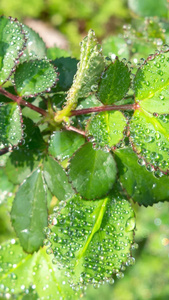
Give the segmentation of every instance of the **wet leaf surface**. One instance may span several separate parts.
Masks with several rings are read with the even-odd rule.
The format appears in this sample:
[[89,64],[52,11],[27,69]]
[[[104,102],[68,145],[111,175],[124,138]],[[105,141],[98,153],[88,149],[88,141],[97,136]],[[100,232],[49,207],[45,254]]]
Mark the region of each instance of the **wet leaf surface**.
[[122,62],[120,62],[117,58],[114,63],[110,64],[106,71],[102,74],[101,79],[99,83],[99,88],[97,94],[98,97],[102,103],[106,105],[110,105],[120,100],[124,97],[128,90],[130,85],[130,73],[128,67]]
[[115,152],[115,157],[119,173],[119,179],[123,187],[126,191],[129,196],[136,202],[145,206],[152,205],[157,202],[162,201],[169,201],[169,188],[168,190],[169,182],[169,177],[162,174],[160,178],[160,172],[150,172],[146,167],[145,161],[141,159],[138,159],[138,157],[131,148],[126,148],[122,149],[117,149]]
[[69,178],[73,185],[76,189],[79,194],[83,197],[90,200],[92,199],[99,198],[107,194],[112,187],[116,179],[116,165],[114,159],[112,155],[101,150],[94,150],[91,143],[86,143],[77,151],[72,159],[71,158],[70,165]]
[[[57,267],[52,263],[53,255],[48,255],[46,252],[46,247],[41,248],[39,251],[34,253],[33,255],[25,253],[22,248],[16,240],[12,239],[12,240],[5,243],[0,246],[0,267],[3,272],[3,275],[0,271],[0,295],[3,296],[9,295],[13,297],[19,297],[19,294],[22,294],[26,296],[32,296],[32,291],[37,292],[38,298],[43,299],[57,299],[71,300],[78,299],[83,292],[81,291],[77,292],[73,291],[67,283],[65,277]],[[26,297],[21,299],[27,299]],[[27,298],[30,299],[35,299],[33,298]]]
[[113,112],[114,111],[106,111],[98,114],[91,118],[88,123],[86,129],[88,135],[93,137],[92,140],[96,145],[96,147],[104,147],[109,149],[113,146],[117,144],[123,137],[123,132],[126,126],[126,120],[124,116],[121,112],[117,111]]
[[77,72],[74,79],[73,84],[70,90],[69,89],[68,98],[70,102],[72,98],[76,97],[76,99],[83,97],[87,97],[88,96],[90,92],[95,92],[97,89],[97,85],[102,72],[103,72],[105,66],[104,63],[104,59],[102,54],[101,49],[96,39],[94,31],[90,30],[88,34],[83,40],[81,44],[81,50],[80,63],[79,61]]
[[41,93],[47,91],[49,91],[54,84],[55,84],[57,77],[57,75],[53,66],[46,60],[39,60],[35,59],[37,60],[27,61],[29,62],[24,62],[17,67],[14,78],[17,92],[19,96],[27,96],[27,97]]
[[0,85],[2,85],[10,76],[16,64],[16,60],[18,59],[19,55],[24,47],[25,40],[25,36],[22,30],[21,24],[17,21],[11,18],[6,18],[5,16],[1,16],[0,19]]
[[74,193],[74,192],[71,185],[68,181],[68,178],[64,170],[59,164],[57,161],[52,158],[53,157],[48,156],[44,161],[44,169],[43,174],[44,172],[44,177],[48,187],[52,193],[54,195],[60,200],[66,200],[72,197]]
[[20,111],[18,105],[15,103],[11,103],[9,104],[5,104],[1,106],[0,107],[0,137],[1,147],[7,147],[17,145],[20,141],[22,137],[22,132],[20,116]]
[[47,50],[45,44],[42,39],[37,32],[36,32],[29,27],[25,25],[22,26],[25,34],[26,40],[27,38],[26,45],[26,49],[24,49],[23,54],[20,58],[20,62],[23,63],[21,62],[27,61],[31,59],[37,59],[35,58],[41,59],[45,58]]
[[67,158],[70,158],[77,149],[85,142],[85,138],[81,135],[74,132],[62,131],[55,131],[51,136],[48,150],[50,154],[60,160],[63,160]]
[[136,102],[145,110],[152,113],[164,114],[169,113],[169,93],[168,89],[169,85],[169,79],[168,75],[169,69],[169,52],[164,52],[166,53],[161,53],[153,56],[145,62],[137,72],[134,82],[135,98]]
[[50,221],[55,225],[51,227],[51,231],[47,236],[51,243],[48,249],[49,253],[52,249],[54,256],[53,263],[65,270],[71,284],[73,286],[84,284],[91,283],[96,287],[105,282],[112,282],[112,277],[113,273],[121,274],[120,270],[123,264],[129,265],[132,260],[130,253],[131,245],[133,242],[133,231],[135,227],[135,220],[133,211],[128,201],[125,200],[116,192],[109,197],[103,199],[92,201],[85,201],[76,196],[63,205],[61,207]]
[[11,214],[12,224],[23,248],[27,253],[32,253],[38,250],[41,245],[43,244],[44,234],[43,230],[46,225],[47,227],[47,212],[46,193],[44,188],[44,184],[42,176],[40,169],[37,169],[25,180],[19,188],[13,203]]
[[140,110],[136,110],[130,122],[130,139],[133,145],[134,150],[138,153],[140,157],[144,158],[146,162],[150,164],[150,170],[159,169],[166,173],[169,169],[169,125],[168,127],[169,121],[169,115],[164,115],[154,116],[148,112]]

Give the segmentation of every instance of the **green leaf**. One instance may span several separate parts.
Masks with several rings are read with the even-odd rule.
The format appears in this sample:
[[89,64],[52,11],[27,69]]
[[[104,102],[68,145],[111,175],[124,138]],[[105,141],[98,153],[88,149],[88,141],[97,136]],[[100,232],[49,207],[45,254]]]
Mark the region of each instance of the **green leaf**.
[[2,85],[10,76],[16,64],[16,60],[18,59],[19,55],[22,50],[24,46],[25,41],[25,37],[22,31],[22,28],[20,23],[15,20],[11,18],[7,18],[1,15],[0,20],[0,85]]
[[14,189],[13,185],[8,179],[7,175],[5,173],[3,168],[0,168],[0,179],[1,177],[0,184],[0,205],[5,201],[10,192],[13,192],[13,187]]
[[148,112],[140,110],[136,110],[130,122],[130,139],[133,145],[134,149],[139,155],[139,156],[144,158],[146,162],[150,163],[152,165],[152,169],[150,166],[150,170],[156,169],[160,169],[165,172],[169,170],[169,158],[168,154],[169,144],[169,115],[164,115],[154,116]]
[[152,205],[157,202],[162,201],[169,201],[169,188],[168,190],[169,182],[169,177],[164,175],[164,176],[158,178],[154,176],[153,172],[150,172],[147,170],[143,160],[139,159],[137,155],[133,151],[131,148],[125,148],[123,149],[117,149],[115,152],[115,156],[119,174],[119,179],[127,193],[134,201],[145,206]]
[[65,57],[70,57],[70,53],[67,51],[63,49],[61,49],[57,47],[50,47],[52,48],[48,48],[47,51],[47,58],[50,60],[55,60],[56,58]]
[[23,144],[22,144],[16,147],[18,148],[13,150],[13,151],[10,155],[6,163],[5,171],[10,181],[15,184],[21,184],[26,177],[37,167],[39,163],[42,158],[42,154],[45,149],[46,149],[46,145],[42,137],[42,135],[38,127],[29,118],[23,117],[23,125],[22,123],[23,131]]
[[128,0],[129,7],[137,14],[140,16],[146,17],[153,16],[158,16],[164,18],[168,18],[168,12],[167,5],[167,1],[165,0],[156,1],[152,0]]
[[102,46],[103,50],[103,54],[106,56],[110,57],[111,59],[115,59],[117,55],[120,59],[124,58],[129,59],[129,48],[127,47],[127,43],[126,43],[124,38],[119,36],[111,36],[103,40]]
[[30,118],[24,117],[23,118],[23,127],[24,135],[23,133],[24,139],[24,145],[19,147],[28,151],[29,150],[33,150],[35,153],[40,154],[40,152],[46,149],[46,145],[39,128]]
[[74,192],[71,185],[68,181],[67,175],[66,174],[62,167],[58,164],[58,162],[49,156],[44,160],[44,176],[48,187],[52,193],[53,194],[59,199],[57,200],[66,200],[72,197],[74,193]]
[[17,145],[20,141],[22,137],[22,133],[20,115],[20,111],[18,105],[15,103],[9,103],[11,104],[1,105],[0,108],[0,141],[5,147]]
[[127,66],[122,62],[121,62],[117,59],[116,58],[115,62],[110,65],[103,74],[101,80],[99,84],[99,87],[97,95],[100,100],[103,104],[108,105],[112,104],[116,102],[124,97],[128,90],[130,85],[130,73]]
[[70,166],[69,177],[77,191],[83,197],[90,200],[95,198],[99,198],[107,194],[112,187],[116,179],[116,165],[114,159],[112,155],[101,150],[94,150],[91,143],[86,143],[77,151],[73,157],[70,162]]
[[45,58],[47,50],[44,42],[37,32],[36,32],[29,27],[25,25],[22,25],[25,34],[26,40],[27,38],[26,44],[26,48],[23,52],[23,54],[20,58],[20,62],[28,61],[31,59],[37,59],[35,58],[41,59]]
[[123,137],[123,132],[125,128],[126,124],[126,119],[122,113],[118,111],[112,112],[114,111],[106,111],[100,113],[96,115],[90,119],[86,129],[88,135],[93,136],[92,142],[96,143],[96,147],[106,147],[110,148],[118,143]]
[[146,63],[142,65],[142,67],[138,70],[134,81],[135,99],[139,106],[148,111],[152,113],[156,112],[162,114],[169,113],[169,80],[168,76],[169,68],[169,52],[164,52],[166,53],[162,53],[155,55],[148,59]]
[[5,171],[7,175],[9,180],[16,185],[19,184],[21,184],[26,177],[31,174],[32,171],[38,166],[39,162],[38,155],[32,151],[28,151],[27,149],[17,149],[19,150],[14,150],[9,157],[6,163]]
[[43,182],[42,175],[39,169],[35,170],[23,183],[19,188],[19,189],[14,200],[12,209],[11,213],[12,223],[18,237],[23,248],[26,252],[31,253],[38,250],[41,245],[42,247],[44,236],[43,230],[46,225],[47,227],[47,212],[46,195]]
[[67,158],[70,158],[77,149],[85,142],[85,138],[81,135],[74,132],[62,131],[55,131],[51,136],[50,142],[49,145],[49,149],[48,149],[50,154],[60,160],[63,160]]
[[62,57],[61,58],[57,58],[53,61],[51,62],[56,68],[57,66],[57,70],[59,73],[59,80],[57,84],[56,88],[53,89],[56,91],[67,91],[71,86],[73,82],[74,75],[75,75],[77,70],[77,66],[78,60],[74,59],[76,58],[66,57],[67,58]]
[[49,238],[52,244],[49,249],[52,249],[55,257],[55,263],[62,268],[66,269],[67,276],[70,277],[70,282],[72,285],[79,284],[93,283],[95,285],[107,282],[111,282],[113,273],[118,273],[124,263],[129,264],[131,244],[133,243],[133,231],[135,227],[135,220],[133,211],[128,201],[124,200],[116,191],[112,196],[103,199],[92,201],[85,201],[76,196],[59,209],[57,213],[53,218],[53,222],[54,226],[51,226],[51,233],[49,234]]
[[98,44],[94,31],[90,30],[88,34],[84,39],[81,44],[81,51],[80,62],[78,65],[78,69],[74,79],[73,85],[69,91],[68,95],[68,99],[70,99],[71,100],[76,94],[76,98],[86,97],[88,96],[90,92],[97,90],[97,84],[102,73],[104,69],[104,59],[102,55],[100,47]]
[[74,300],[79,300],[83,295],[83,290],[84,289],[80,290],[77,289],[77,291],[72,289],[67,281],[67,279],[65,276],[54,263],[53,264],[54,260],[53,254],[47,255],[48,249],[45,248],[41,249],[38,258],[36,262],[37,269],[35,272],[35,283],[38,294],[42,300],[44,298],[48,299],[49,298],[53,299]]
[[46,252],[46,247],[40,248],[40,250],[32,255],[25,253],[21,247],[18,242],[13,239],[10,241],[5,243],[0,246],[0,283],[1,281],[0,289],[0,293],[5,296],[7,292],[12,298],[17,296],[22,292],[30,296],[31,292],[28,293],[28,289],[32,291],[32,289],[38,293],[38,299],[51,299],[76,300],[80,298],[80,294],[82,294],[82,291],[77,292],[73,291],[67,282],[65,277],[57,267],[52,263],[53,255],[48,255]]
[[38,59],[26,62],[25,62],[18,66],[16,70],[14,78],[17,92],[20,96],[27,96],[27,97],[41,93],[45,91],[47,91],[55,84],[57,77],[57,75],[53,66],[46,60],[36,60]]

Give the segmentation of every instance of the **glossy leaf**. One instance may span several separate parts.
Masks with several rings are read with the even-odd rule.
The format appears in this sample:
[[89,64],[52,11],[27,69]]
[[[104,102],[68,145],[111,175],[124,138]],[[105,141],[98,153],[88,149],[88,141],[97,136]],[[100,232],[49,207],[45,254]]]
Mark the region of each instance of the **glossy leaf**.
[[17,92],[20,96],[30,96],[47,91],[55,84],[57,77],[57,75],[53,66],[46,60],[34,60],[26,62],[25,62],[18,66],[16,70],[14,78]]
[[38,155],[32,151],[28,151],[27,149],[21,149],[23,148],[16,150],[13,151],[6,162],[5,171],[10,181],[15,184],[21,184],[26,177],[31,174],[32,171],[38,166],[39,162]]
[[[139,156],[144,158],[146,162],[150,163],[152,166],[152,170],[158,168],[165,172],[169,170],[169,157],[168,153],[169,149],[169,115],[164,115],[154,116],[146,111],[136,110],[130,122],[130,138],[134,148],[139,155]],[[150,169],[151,171],[151,166]]]
[[72,290],[67,283],[66,279],[59,269],[52,263],[53,255],[48,255],[46,252],[46,247],[40,248],[40,250],[32,255],[25,253],[21,247],[18,242],[13,239],[10,241],[5,243],[0,246],[0,265],[3,272],[0,272],[0,294],[5,296],[8,290],[8,295],[12,296],[12,299],[21,293],[26,293],[28,297],[32,293],[28,291],[30,290],[36,291],[38,295],[38,299],[48,299],[46,298],[57,299],[55,298],[66,300],[78,300],[83,291],[76,292]]
[[81,44],[81,50],[80,63],[79,63],[77,72],[75,76],[73,84],[68,94],[68,99],[71,100],[75,95],[77,99],[82,97],[86,97],[88,96],[90,92],[98,90],[97,89],[97,84],[102,73],[104,69],[104,59],[102,55],[100,47],[95,36],[95,34],[91,29],[88,34],[84,39]]
[[90,200],[95,198],[99,198],[107,194],[112,187],[116,179],[116,165],[112,155],[101,150],[94,150],[91,143],[87,143],[81,147],[75,154],[73,158],[72,158],[70,162],[70,166],[69,177],[77,191],[83,197]]
[[62,131],[55,131],[51,136],[51,137],[48,149],[50,154],[60,160],[63,160],[67,158],[70,158],[77,149],[85,142],[85,138],[81,135],[74,132]]
[[142,66],[137,72],[136,77],[134,81],[135,99],[136,101],[141,107],[149,112],[153,113],[155,112],[161,114],[169,113],[169,80],[168,76],[169,68],[169,52],[164,52],[166,53],[161,53],[152,57],[152,58],[148,59],[146,63],[142,65]]
[[65,272],[70,279],[72,286],[78,283],[80,284],[93,283],[95,285],[107,282],[111,282],[113,273],[117,273],[121,270],[122,265],[129,262],[131,245],[133,242],[133,231],[135,227],[135,220],[133,211],[128,201],[124,200],[116,191],[112,196],[98,200],[92,201],[85,201],[76,196],[67,202],[64,207],[61,207],[53,218],[54,226],[51,226],[51,232],[48,236],[51,243],[50,249],[52,249],[55,257],[54,263],[67,271]]
[[25,35],[27,41],[26,42],[26,49],[24,49],[23,54],[20,59],[20,62],[29,61],[27,60],[39,58],[37,59],[42,59],[46,57],[46,47],[44,42],[37,32],[36,32],[32,29],[29,27],[25,25],[22,25]]
[[46,195],[43,182],[42,175],[39,169],[35,170],[23,183],[19,188],[13,203],[12,211],[11,212],[12,224],[23,248],[26,252],[31,253],[38,250],[40,246],[42,246],[43,241],[44,237],[43,229],[47,224],[47,212]]
[[46,150],[46,145],[42,137],[42,135],[39,129],[33,121],[28,118],[24,117],[23,118],[23,122],[22,126],[23,132],[23,139],[21,145],[18,146],[10,155],[6,163],[5,171],[8,176],[9,180],[15,184],[21,184],[26,177],[31,174],[32,171],[38,166],[39,162],[42,158],[42,154],[44,150],[45,148]]
[[12,104],[8,104],[0,106],[0,142],[6,147],[16,145],[19,143],[22,137],[22,133],[20,115],[20,111],[18,105],[15,103],[10,103]]
[[88,135],[93,137],[92,142],[96,143],[96,147],[106,147],[110,148],[118,143],[123,137],[123,132],[125,128],[126,124],[126,120],[124,116],[121,112],[117,111],[113,112],[114,111],[107,111],[99,113],[90,119],[88,124],[87,125],[87,133]]
[[57,58],[53,61],[51,63],[56,67],[59,74],[59,80],[55,89],[53,90],[60,91],[67,91],[71,86],[73,82],[74,75],[75,75],[77,70],[77,66],[78,60],[74,58],[68,57],[65,58],[63,57],[59,58]]
[[103,104],[108,105],[112,104],[123,98],[127,92],[129,88],[130,84],[130,73],[127,66],[122,62],[120,62],[117,58],[114,63],[111,64],[103,74],[101,80],[99,84],[99,87],[97,95],[100,100]]
[[158,16],[163,18],[167,18],[168,16],[167,2],[166,0],[162,0],[156,1],[152,0],[146,1],[148,0],[128,0],[129,6],[134,12],[140,16],[145,17],[154,16]]
[[54,196],[55,195],[58,199],[59,200],[66,200],[72,197],[74,193],[74,192],[71,185],[68,181],[67,175],[63,169],[56,160],[55,161],[52,157],[48,156],[44,161],[44,176],[48,187]]
[[119,179],[127,193],[134,201],[145,206],[152,205],[157,202],[162,201],[169,201],[169,188],[168,190],[169,182],[169,177],[165,176],[157,177],[158,173],[149,172],[146,167],[144,160],[138,159],[138,157],[131,148],[126,148],[122,149],[117,149],[115,152],[115,156],[119,174]]
[[0,85],[2,85],[10,76],[12,72],[12,70],[15,66],[20,53],[24,46],[25,41],[25,37],[22,31],[22,28],[20,23],[15,20],[11,18],[6,18],[5,16],[1,16],[0,19]]

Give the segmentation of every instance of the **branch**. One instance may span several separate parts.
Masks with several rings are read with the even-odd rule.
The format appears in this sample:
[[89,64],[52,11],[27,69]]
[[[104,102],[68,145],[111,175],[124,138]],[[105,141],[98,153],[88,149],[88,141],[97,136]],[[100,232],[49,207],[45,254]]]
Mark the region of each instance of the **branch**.
[[66,130],[71,131],[77,132],[78,133],[84,136],[86,136],[86,135],[85,131],[83,131],[75,127],[71,126],[68,126],[66,125],[64,126]]
[[44,110],[22,99],[23,98],[12,94],[9,92],[5,90],[0,87],[0,94],[2,94],[13,101],[17,103],[18,105],[22,105],[28,107],[33,110],[44,116],[47,116],[47,112]]
[[136,109],[136,105],[138,106],[138,104],[127,104],[125,105],[106,105],[97,107],[87,108],[88,109],[72,110],[71,112],[71,116],[75,116],[85,114],[100,112],[105,111],[122,110],[134,110]]
[[9,147],[5,147],[1,149],[0,150],[0,156],[1,156],[9,152],[9,150],[10,152]]

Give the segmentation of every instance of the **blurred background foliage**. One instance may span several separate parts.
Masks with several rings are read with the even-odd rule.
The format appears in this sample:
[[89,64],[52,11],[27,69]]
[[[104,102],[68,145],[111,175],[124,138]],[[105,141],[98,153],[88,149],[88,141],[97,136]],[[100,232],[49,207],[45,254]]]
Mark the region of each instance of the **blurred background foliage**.
[[[0,0],[0,14],[9,15],[18,18],[22,23],[27,18],[40,19],[54,27],[65,35],[70,45],[71,54],[77,57],[79,56],[79,43],[90,28],[94,29],[99,40],[103,42],[103,50],[104,54],[112,58],[116,55],[127,60],[129,59],[137,63],[139,62],[140,58],[145,58],[163,45],[169,43],[168,0],[160,0],[156,1],[152,0],[84,0],[35,0],[14,0]],[[136,220],[137,228],[135,238],[138,248],[132,251],[136,261],[135,265],[128,268],[124,273],[124,278],[115,280],[115,284],[101,286],[98,290],[91,287],[87,290],[84,300],[104,299],[109,300],[169,300],[169,207],[168,202],[164,203],[159,203],[147,208],[133,204],[136,214]],[[0,243],[16,236],[11,226],[9,214],[15,190],[4,171],[4,167],[8,154],[0,158]]]

